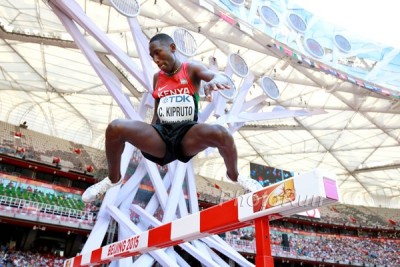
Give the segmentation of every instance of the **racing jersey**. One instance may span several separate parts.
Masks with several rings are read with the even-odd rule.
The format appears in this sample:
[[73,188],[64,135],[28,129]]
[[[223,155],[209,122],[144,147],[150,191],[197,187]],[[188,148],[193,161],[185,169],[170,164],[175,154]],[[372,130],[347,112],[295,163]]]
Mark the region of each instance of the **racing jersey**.
[[188,74],[188,62],[184,62],[178,72],[171,76],[168,76],[164,71],[160,71],[158,75],[158,81],[152,94],[158,103],[158,108],[157,110],[158,118],[157,122],[166,123],[171,123],[187,121],[197,121],[198,117],[198,108],[199,96],[194,85],[192,83]]

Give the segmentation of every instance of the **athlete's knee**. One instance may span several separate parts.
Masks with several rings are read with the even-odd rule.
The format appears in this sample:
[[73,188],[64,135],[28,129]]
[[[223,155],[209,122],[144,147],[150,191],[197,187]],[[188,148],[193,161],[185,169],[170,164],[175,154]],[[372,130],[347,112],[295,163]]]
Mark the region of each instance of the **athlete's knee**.
[[227,129],[220,125],[213,125],[213,139],[218,142],[221,146],[233,145],[233,138],[229,131]]
[[120,137],[124,130],[125,120],[123,119],[116,119],[109,123],[109,124],[106,129],[106,138],[109,138]]

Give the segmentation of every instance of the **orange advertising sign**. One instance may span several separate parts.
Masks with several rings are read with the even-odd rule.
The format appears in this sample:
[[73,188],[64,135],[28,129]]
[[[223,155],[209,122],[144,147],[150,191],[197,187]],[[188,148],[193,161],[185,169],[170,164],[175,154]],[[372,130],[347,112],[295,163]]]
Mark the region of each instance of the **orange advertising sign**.
[[278,206],[295,200],[296,197],[294,183],[293,179],[289,179],[279,183],[275,184],[253,194],[253,212],[256,212]]

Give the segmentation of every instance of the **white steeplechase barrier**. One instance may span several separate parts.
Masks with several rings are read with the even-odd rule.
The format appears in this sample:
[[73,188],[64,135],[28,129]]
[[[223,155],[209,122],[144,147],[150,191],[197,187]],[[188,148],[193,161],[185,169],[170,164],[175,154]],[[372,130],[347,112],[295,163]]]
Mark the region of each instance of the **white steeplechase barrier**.
[[246,194],[239,197],[214,206],[204,210],[161,225],[151,229],[99,248],[87,253],[66,260],[64,266],[69,267],[87,266],[96,265],[127,257],[145,253],[202,238],[252,224],[255,219],[262,218],[274,219],[292,215],[307,210],[339,202],[339,194],[335,176],[317,169],[288,179],[255,192]]

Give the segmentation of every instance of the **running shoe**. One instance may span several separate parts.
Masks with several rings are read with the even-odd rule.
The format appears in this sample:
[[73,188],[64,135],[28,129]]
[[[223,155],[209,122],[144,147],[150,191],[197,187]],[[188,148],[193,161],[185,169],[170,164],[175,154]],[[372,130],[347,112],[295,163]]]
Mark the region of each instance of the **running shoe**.
[[106,178],[99,182],[95,184],[94,184],[85,190],[85,191],[82,195],[82,200],[85,202],[92,202],[96,200],[100,200],[109,188],[121,184],[122,180],[122,178],[119,182],[115,183],[112,183],[110,179],[107,176]]

